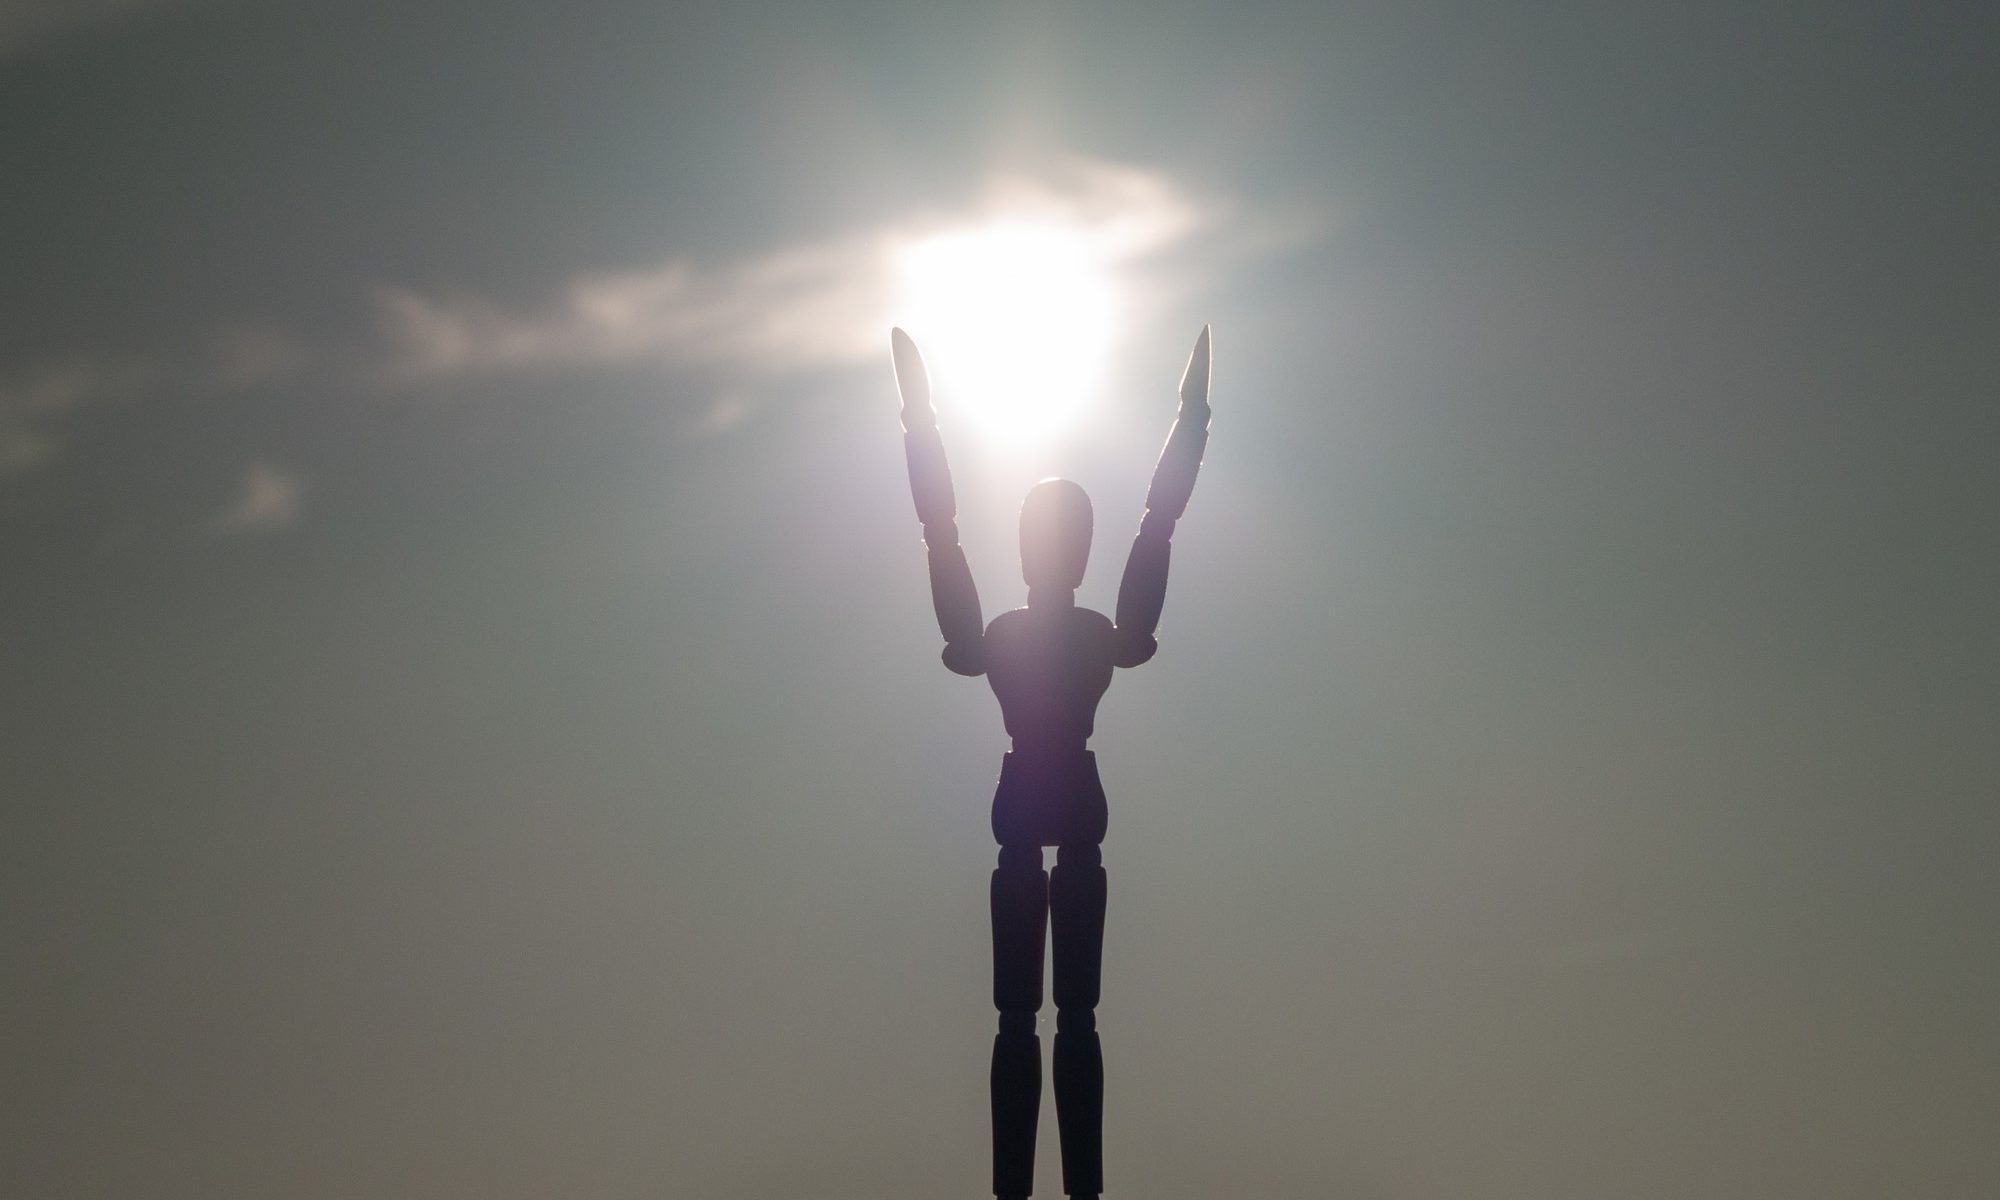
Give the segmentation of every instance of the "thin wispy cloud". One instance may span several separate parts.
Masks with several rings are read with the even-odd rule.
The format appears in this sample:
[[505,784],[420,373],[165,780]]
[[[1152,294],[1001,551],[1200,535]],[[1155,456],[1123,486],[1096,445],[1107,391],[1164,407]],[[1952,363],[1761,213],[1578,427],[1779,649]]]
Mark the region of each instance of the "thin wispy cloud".
[[105,26],[136,11],[162,7],[174,0],[4,0],[0,5],[0,58],[47,50],[64,38]]
[[259,461],[251,464],[245,471],[235,498],[211,523],[212,532],[223,535],[272,533],[290,526],[297,519],[304,486],[300,476],[268,461]]
[[[724,433],[760,407],[758,381],[867,363],[879,358],[884,330],[900,318],[902,257],[925,241],[1000,222],[1032,222],[1075,232],[1105,269],[1144,281],[1131,291],[1139,302],[1164,303],[1199,280],[1207,287],[1256,258],[1321,236],[1320,214],[1250,212],[1227,200],[1197,197],[1158,171],[1099,162],[1073,161],[1038,175],[1000,178],[966,202],[728,263],[704,264],[692,255],[622,271],[583,272],[555,286],[543,304],[514,308],[477,293],[434,293],[390,283],[367,293],[377,339],[336,352],[269,324],[229,323],[176,359],[59,363],[0,380],[0,477],[26,474],[61,457],[65,414],[88,405],[170,392],[181,397],[221,395],[313,375],[364,390],[399,390],[435,379],[538,371],[646,366],[717,371],[719,390],[690,430],[696,437]],[[246,480],[244,501],[216,524],[226,530],[267,528],[287,522],[296,507],[296,480],[263,464]],[[18,23],[48,8],[31,5],[6,9]]]
[[391,346],[390,375],[397,380],[534,365],[614,364],[653,361],[693,364],[734,360],[754,369],[788,371],[839,363],[850,357],[856,314],[879,312],[887,301],[877,279],[853,269],[881,247],[859,241],[783,251],[738,267],[707,270],[676,261],[643,271],[585,275],[568,284],[552,304],[537,312],[512,312],[476,295],[430,296],[396,287],[382,287],[374,299]]
[[155,399],[173,395],[188,398],[213,396],[294,378],[314,365],[311,349],[294,337],[266,327],[234,325],[223,328],[199,348],[178,357],[71,359],[30,367],[0,380],[0,478],[38,470],[60,458],[66,446],[65,418],[85,407],[122,401]]
[[227,391],[281,381],[298,375],[311,365],[313,354],[300,340],[284,332],[266,327],[238,325],[225,328],[213,337],[205,355],[193,372],[196,382],[205,389]]
[[134,364],[115,365],[72,362],[60,365],[37,368],[0,384],[0,477],[26,472],[54,458],[61,448],[60,421],[65,413],[92,402],[131,392],[152,376],[150,369]]
[[381,287],[374,296],[381,327],[391,347],[389,376],[402,383],[443,375],[565,365],[721,365],[740,375],[780,375],[856,364],[875,358],[898,301],[897,252],[943,231],[998,219],[1041,221],[1080,230],[1113,269],[1134,267],[1185,246],[1220,215],[1154,172],[1099,164],[1075,164],[1046,178],[1002,180],[971,205],[816,243],[782,248],[739,264],[706,267],[691,259],[674,259],[637,270],[580,274],[538,308],[516,311],[474,294],[430,294],[395,286]]

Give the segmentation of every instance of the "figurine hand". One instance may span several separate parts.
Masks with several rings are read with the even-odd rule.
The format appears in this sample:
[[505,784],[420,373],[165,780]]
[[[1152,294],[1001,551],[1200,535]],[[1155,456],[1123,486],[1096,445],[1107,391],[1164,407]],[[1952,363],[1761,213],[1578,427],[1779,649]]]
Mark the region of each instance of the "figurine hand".
[[905,430],[935,427],[935,414],[931,401],[927,370],[915,342],[898,326],[891,331],[892,352],[897,382],[902,401],[901,420]]
[[1209,326],[1205,325],[1198,338],[1181,382],[1179,390],[1182,411],[1199,417],[1205,421],[1209,413],[1208,394],[1212,356]]

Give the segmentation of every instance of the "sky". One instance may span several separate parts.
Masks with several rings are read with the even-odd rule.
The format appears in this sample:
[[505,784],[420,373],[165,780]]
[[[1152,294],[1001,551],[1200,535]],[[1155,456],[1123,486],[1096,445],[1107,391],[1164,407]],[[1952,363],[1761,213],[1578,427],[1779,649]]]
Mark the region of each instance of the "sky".
[[[1158,658],[1114,682],[1094,739],[1111,804],[1103,1004],[1108,1195],[1426,1200],[1967,1197],[2000,1194],[2000,736],[2000,222],[1999,22],[1973,4],[745,4],[4,0],[0,21],[0,743],[8,782],[0,851],[0,1194],[37,1197],[888,1198],[985,1194],[990,788],[1006,741],[989,691],[943,671],[902,459],[887,326],[903,322],[929,353],[969,556],[989,615],[1023,602],[1012,525],[1028,484],[1064,473],[1095,498],[1098,548],[1079,601],[1106,610],[1195,333],[1214,325],[1213,435],[1176,551]],[[1038,1190],[1059,1195],[1050,1110]],[[1049,237],[1076,274],[1036,272]]]

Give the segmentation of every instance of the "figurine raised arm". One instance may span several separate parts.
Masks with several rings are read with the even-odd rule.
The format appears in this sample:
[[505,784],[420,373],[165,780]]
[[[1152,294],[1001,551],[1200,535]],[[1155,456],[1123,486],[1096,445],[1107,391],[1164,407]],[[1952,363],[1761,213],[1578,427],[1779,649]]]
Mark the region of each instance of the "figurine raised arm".
[[987,668],[981,607],[967,560],[959,543],[951,475],[931,399],[927,370],[914,341],[899,327],[891,333],[894,366],[902,404],[901,413],[908,471],[913,498],[926,545],[934,610],[945,645],[942,656],[945,667],[962,676],[980,676]]
[[1211,362],[1210,329],[1203,326],[1179,387],[1180,401],[1178,415],[1156,465],[1146,501],[1146,510],[1128,558],[1116,601],[1115,664],[1130,668],[1148,661],[1158,649],[1155,634],[1164,603],[1169,568],[1171,536],[1190,499],[1208,436],[1210,417],[1208,396]]

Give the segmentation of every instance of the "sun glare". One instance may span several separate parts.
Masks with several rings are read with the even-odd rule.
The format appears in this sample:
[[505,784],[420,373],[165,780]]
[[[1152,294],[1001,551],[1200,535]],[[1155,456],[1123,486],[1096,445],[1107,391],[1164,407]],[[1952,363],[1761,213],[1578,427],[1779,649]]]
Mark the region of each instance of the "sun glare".
[[936,235],[906,246],[899,255],[902,323],[916,339],[931,370],[941,413],[959,412],[993,438],[1017,445],[1043,439],[1075,422],[1095,396],[1116,306],[1109,263],[1084,230],[1063,225],[1006,222]]

